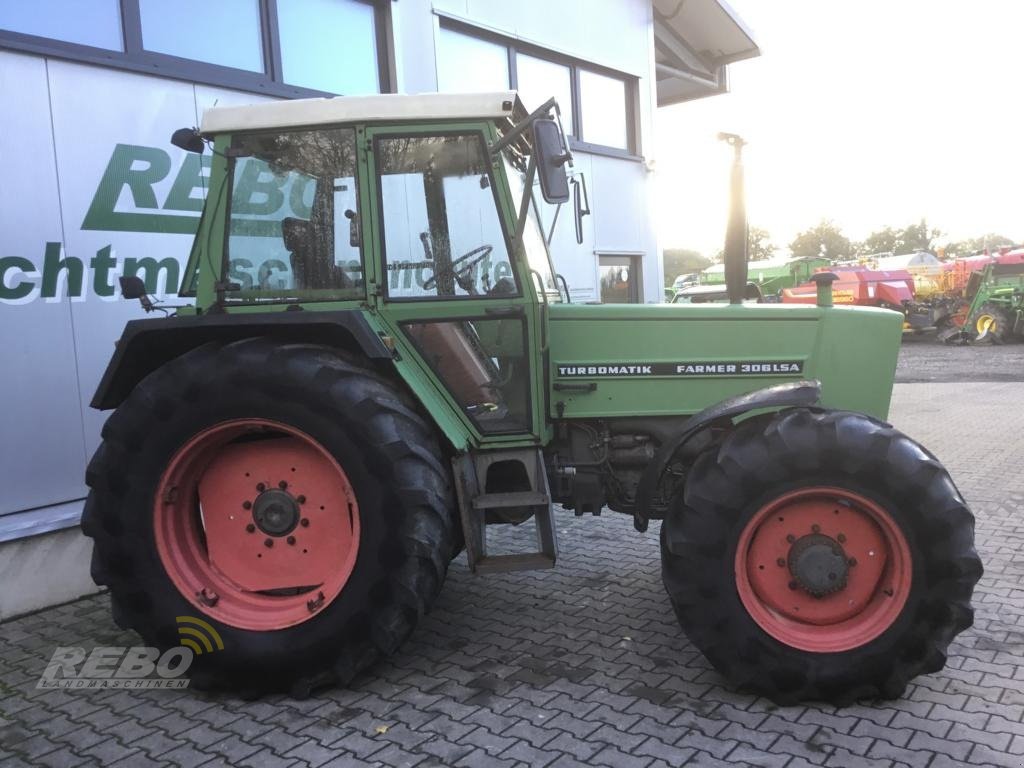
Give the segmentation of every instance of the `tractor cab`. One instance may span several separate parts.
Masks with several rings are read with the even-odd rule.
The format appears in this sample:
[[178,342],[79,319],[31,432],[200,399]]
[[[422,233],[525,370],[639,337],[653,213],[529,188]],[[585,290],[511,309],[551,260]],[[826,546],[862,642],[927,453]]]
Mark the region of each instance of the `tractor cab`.
[[282,102],[206,111],[200,130],[181,129],[173,141],[193,152],[212,145],[213,159],[209,195],[180,294],[197,298],[195,313],[210,315],[268,311],[355,311],[393,348],[396,360],[423,369],[408,377],[421,396],[446,401],[455,422],[448,433],[458,442],[534,440],[544,432],[543,411],[530,405],[543,401],[542,371],[529,352],[538,342],[547,305],[562,300],[537,212],[540,201],[559,206],[568,202],[571,158],[554,99],[528,114],[513,91],[492,94],[380,96]]

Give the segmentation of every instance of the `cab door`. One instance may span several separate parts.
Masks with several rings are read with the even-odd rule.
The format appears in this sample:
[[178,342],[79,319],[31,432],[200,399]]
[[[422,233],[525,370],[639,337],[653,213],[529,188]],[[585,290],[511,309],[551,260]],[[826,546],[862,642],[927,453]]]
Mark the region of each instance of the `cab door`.
[[399,354],[411,357],[479,446],[537,444],[544,433],[541,374],[536,358],[538,325],[537,306],[528,268],[514,251],[511,235],[515,227],[500,162],[490,158],[486,144],[494,138],[487,122],[367,129],[368,177],[377,186],[370,203],[378,282],[370,298],[380,318],[394,336]]

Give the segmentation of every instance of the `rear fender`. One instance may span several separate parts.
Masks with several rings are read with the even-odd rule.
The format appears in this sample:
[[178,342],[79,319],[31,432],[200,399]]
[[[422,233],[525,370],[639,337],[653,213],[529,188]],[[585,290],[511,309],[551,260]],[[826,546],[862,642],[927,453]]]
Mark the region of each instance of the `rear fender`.
[[211,342],[226,343],[252,337],[269,337],[285,342],[323,344],[361,354],[373,362],[391,363],[393,355],[359,310],[317,312],[294,312],[219,314],[136,320],[128,322],[91,402],[93,408],[104,410],[117,407],[143,378],[164,364],[199,346]]

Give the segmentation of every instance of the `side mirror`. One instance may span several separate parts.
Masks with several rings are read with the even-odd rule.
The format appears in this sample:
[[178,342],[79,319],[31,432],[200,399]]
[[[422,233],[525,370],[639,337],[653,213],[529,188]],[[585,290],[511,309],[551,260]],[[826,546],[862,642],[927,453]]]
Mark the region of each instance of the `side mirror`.
[[146,313],[150,312],[157,308],[148,295],[143,280],[135,274],[131,276],[120,276],[119,281],[121,291],[121,295],[126,299],[137,299]]
[[569,188],[568,179],[564,164],[570,157],[564,146],[561,130],[555,120],[548,118],[539,118],[533,121],[533,131],[535,142],[534,148],[542,196],[547,203],[555,204],[569,202]]
[[359,248],[361,243],[360,239],[359,224],[357,217],[357,213],[351,209],[347,209],[344,213],[344,215],[349,221],[349,246]]
[[589,197],[587,189],[585,176],[580,172],[577,177],[572,178],[573,190],[575,231],[577,244],[583,244],[583,217],[591,213],[589,205]]
[[145,285],[142,279],[136,275],[131,276],[120,276],[119,281],[121,291],[121,295],[126,299],[139,299],[147,295]]
[[193,128],[180,128],[173,133],[171,139],[172,145],[189,152],[198,154],[202,154],[205,148],[203,140],[197,129]]

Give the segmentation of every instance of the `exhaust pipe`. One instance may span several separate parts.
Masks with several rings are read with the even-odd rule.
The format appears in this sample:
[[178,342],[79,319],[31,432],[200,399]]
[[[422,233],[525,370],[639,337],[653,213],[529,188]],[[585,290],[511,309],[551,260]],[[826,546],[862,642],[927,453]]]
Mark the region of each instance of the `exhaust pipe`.
[[730,208],[724,247],[724,272],[727,294],[730,304],[743,304],[748,276],[748,224],[745,206],[744,179],[742,160],[742,149],[746,142],[739,135],[727,133],[718,133],[718,139],[727,142],[734,150],[734,158],[731,171],[730,192]]

